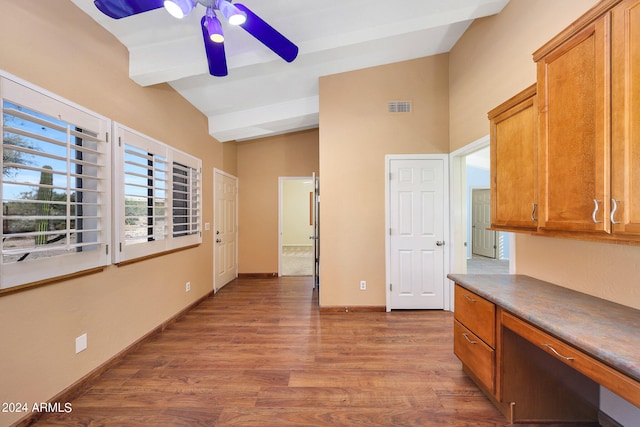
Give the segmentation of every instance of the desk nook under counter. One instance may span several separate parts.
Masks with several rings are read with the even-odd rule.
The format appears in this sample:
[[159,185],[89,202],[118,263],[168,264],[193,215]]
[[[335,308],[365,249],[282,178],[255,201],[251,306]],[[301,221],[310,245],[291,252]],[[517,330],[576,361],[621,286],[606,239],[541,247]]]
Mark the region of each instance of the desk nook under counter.
[[635,405],[640,405],[640,311],[523,275],[479,275],[449,274],[449,278],[455,283],[454,351],[467,373],[512,423],[578,423],[598,426],[599,386],[603,386]]

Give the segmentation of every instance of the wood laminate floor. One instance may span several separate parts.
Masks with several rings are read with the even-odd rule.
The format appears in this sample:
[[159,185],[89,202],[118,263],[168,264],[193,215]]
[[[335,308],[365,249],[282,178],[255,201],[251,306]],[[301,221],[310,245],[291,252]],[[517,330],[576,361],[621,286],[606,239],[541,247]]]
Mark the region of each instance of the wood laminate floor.
[[36,425],[91,426],[357,426],[503,426],[508,422],[463,372],[452,348],[452,313],[441,311],[396,311],[389,313],[318,313],[316,291],[312,290],[311,278],[237,279],[206,300],[160,334],[149,340],[98,379],[85,393],[71,402],[73,409],[70,414],[47,414]]

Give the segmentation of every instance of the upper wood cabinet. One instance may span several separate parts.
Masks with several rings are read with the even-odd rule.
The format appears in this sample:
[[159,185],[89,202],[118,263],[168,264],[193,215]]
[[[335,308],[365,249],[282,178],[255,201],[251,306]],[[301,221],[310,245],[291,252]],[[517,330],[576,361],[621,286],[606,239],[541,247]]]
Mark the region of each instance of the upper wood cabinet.
[[537,82],[539,109],[539,229],[545,232],[572,232],[573,237],[598,236],[611,240],[639,242],[640,232],[640,119],[640,0],[603,0],[569,27],[535,53],[533,58],[537,63]]
[[553,230],[608,233],[611,229],[608,217],[610,205],[610,71],[610,14],[606,13],[596,19],[590,18],[581,30],[570,35],[554,39],[534,54],[534,59],[537,63],[537,88],[539,108],[539,228],[543,230]]
[[488,113],[491,125],[493,227],[515,231],[535,231],[540,234],[640,244],[640,0],[603,0],[533,54],[537,69],[537,84]]
[[491,222],[493,228],[518,231],[537,229],[537,168],[536,93],[536,86],[533,85],[489,112],[490,125],[491,179]]
[[612,170],[611,213],[610,217],[614,236],[640,236],[640,0],[627,0],[616,6],[612,11],[612,123]]

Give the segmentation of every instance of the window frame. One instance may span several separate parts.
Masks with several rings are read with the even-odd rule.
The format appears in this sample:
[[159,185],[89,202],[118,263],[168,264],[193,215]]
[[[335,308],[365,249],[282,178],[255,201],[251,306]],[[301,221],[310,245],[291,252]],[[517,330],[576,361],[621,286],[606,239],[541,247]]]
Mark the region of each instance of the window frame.
[[[49,280],[96,269],[110,264],[109,248],[111,244],[111,152],[109,145],[109,133],[111,129],[111,120],[72,102],[4,72],[0,72],[0,107],[3,113],[0,117],[0,123],[3,135],[3,142],[0,151],[4,151],[4,105],[5,100],[35,113],[57,118],[76,129],[67,128],[68,148],[65,157],[68,167],[72,164],[80,165],[83,161],[72,156],[71,152],[78,152],[75,145],[69,142],[71,133],[76,133],[78,129],[90,130],[95,136],[96,142],[95,176],[85,174],[84,169],[79,174],[77,168],[74,172],[66,171],[67,189],[74,186],[68,180],[95,180],[95,189],[96,201],[92,204],[95,210],[93,217],[96,224],[96,241],[93,250],[78,250],[79,244],[70,244],[67,235],[67,252],[54,256],[4,263],[4,257],[1,257],[0,291],[15,287]],[[67,193],[65,221],[68,229],[71,222],[84,221],[84,215],[72,214],[70,210],[71,196]],[[0,199],[4,200],[4,185],[8,181],[3,174],[0,178]],[[77,191],[84,187],[74,187],[78,196],[89,191]],[[4,221],[4,206],[0,218]],[[4,250],[4,244],[0,241],[0,250]],[[54,155],[43,151],[46,157]],[[27,171],[34,168],[24,167]],[[64,175],[57,173],[58,178]],[[3,226],[3,240],[5,231]]]
[[[117,264],[161,254],[179,249],[201,244],[202,240],[202,163],[200,159],[132,129],[118,122],[113,122],[113,129],[114,138],[113,151],[113,239],[114,243],[113,262]],[[131,181],[127,181],[127,175],[134,175],[125,169],[126,162],[125,153],[132,152],[136,149],[146,152],[150,159],[156,156],[161,157],[166,164],[165,210],[166,214],[165,231],[162,239],[150,239],[146,241],[142,239],[127,238],[126,185],[131,185]],[[197,215],[196,230],[190,234],[178,236],[174,236],[174,191],[173,172],[174,162],[196,171],[197,181]],[[155,205],[152,201],[150,208],[155,212]],[[155,188],[155,184],[151,184],[148,189]],[[147,219],[146,228],[149,228],[149,220]]]

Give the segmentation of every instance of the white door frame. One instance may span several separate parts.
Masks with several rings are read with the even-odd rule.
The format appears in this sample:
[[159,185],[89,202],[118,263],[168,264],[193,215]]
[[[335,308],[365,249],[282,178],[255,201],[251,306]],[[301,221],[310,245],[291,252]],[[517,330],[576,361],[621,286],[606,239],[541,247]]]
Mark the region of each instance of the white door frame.
[[[391,154],[385,156],[385,251],[386,283],[386,311],[391,311],[391,292],[390,288],[391,278],[391,257],[390,236],[389,232],[390,228],[390,180],[388,179],[390,171],[390,164],[392,160],[443,160],[444,172],[444,186],[443,190],[444,202],[444,236],[450,236],[450,226],[449,217],[445,212],[450,212],[449,205],[449,192],[447,192],[449,176],[448,166],[449,154]],[[445,249],[443,253],[444,258],[443,263],[444,283],[442,284],[444,289],[444,310],[451,310],[451,294],[447,290],[446,284],[448,280],[446,277],[449,272],[449,251]],[[445,245],[450,243],[446,240]]]
[[[215,231],[216,221],[215,215],[217,211],[216,208],[217,199],[216,188],[216,178],[218,175],[222,175],[235,181],[236,189],[236,198],[235,221],[236,226],[235,235],[236,243],[235,247],[236,251],[235,258],[235,276],[238,277],[238,252],[239,254],[238,245],[238,228],[239,208],[238,210],[239,200],[238,194],[239,180],[237,177],[219,169],[215,168],[213,170],[213,216],[214,214],[213,227]],[[217,253],[215,240],[216,238],[215,233],[213,233],[213,238],[213,289],[215,294],[219,289],[216,283],[217,274],[216,271],[216,253]]]
[[[490,135],[485,135],[477,140],[461,148],[450,153],[450,188],[451,206],[450,213],[451,233],[450,238],[451,243],[449,250],[451,263],[450,270],[461,274],[466,273],[466,249],[465,245],[466,237],[467,218],[466,211],[467,202],[466,183],[466,166],[465,161],[466,156],[489,146],[490,144]],[[512,233],[510,244],[510,253],[509,257],[510,261],[510,274],[515,274],[515,262],[516,258],[515,247],[515,240]],[[449,285],[450,301],[453,301],[453,282],[449,281]],[[451,310],[455,309],[452,304]]]
[[282,275],[282,238],[283,226],[282,222],[283,210],[283,186],[285,181],[312,181],[313,177],[308,176],[284,177],[280,176],[282,177],[278,177],[278,276],[281,277]]
[[[451,259],[450,271],[463,274],[466,273],[467,249],[465,245],[467,232],[467,222],[468,220],[466,210],[468,202],[467,198],[466,181],[466,156],[489,146],[490,140],[490,135],[485,136],[451,153],[450,154],[450,194],[451,199],[450,220],[451,226],[449,239],[451,243],[449,247],[450,261]],[[454,283],[449,280],[449,287],[448,292],[451,303],[450,309],[454,311],[453,301]]]

